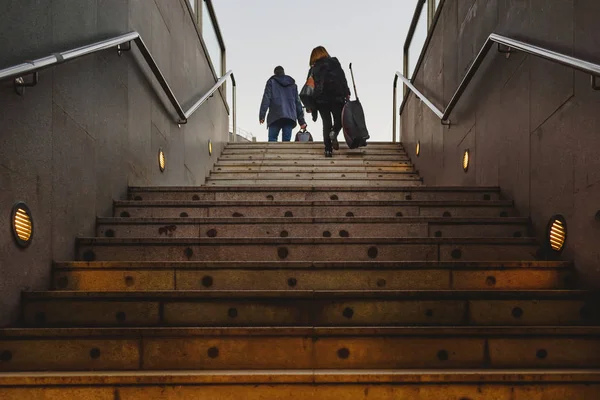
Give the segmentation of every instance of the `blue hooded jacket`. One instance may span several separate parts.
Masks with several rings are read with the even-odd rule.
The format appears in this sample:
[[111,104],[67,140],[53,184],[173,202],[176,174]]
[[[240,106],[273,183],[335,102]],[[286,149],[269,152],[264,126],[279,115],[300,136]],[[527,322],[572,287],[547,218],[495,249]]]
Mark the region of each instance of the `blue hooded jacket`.
[[276,121],[282,119],[292,120],[296,127],[296,119],[301,125],[305,125],[304,112],[299,98],[297,86],[294,79],[286,75],[274,75],[267,81],[259,113],[259,119],[264,121],[268,109],[269,111],[267,122],[268,127]]

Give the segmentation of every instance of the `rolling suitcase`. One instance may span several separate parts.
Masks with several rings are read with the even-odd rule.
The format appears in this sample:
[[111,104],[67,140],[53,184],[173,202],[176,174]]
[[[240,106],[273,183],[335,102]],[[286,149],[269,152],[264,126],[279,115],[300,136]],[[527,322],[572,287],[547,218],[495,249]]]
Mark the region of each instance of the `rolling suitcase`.
[[355,149],[361,147],[367,146],[367,140],[370,138],[366,124],[363,108],[358,97],[351,62],[350,67],[356,101],[348,101],[345,105],[342,112],[342,123],[344,135],[347,144],[350,149]]

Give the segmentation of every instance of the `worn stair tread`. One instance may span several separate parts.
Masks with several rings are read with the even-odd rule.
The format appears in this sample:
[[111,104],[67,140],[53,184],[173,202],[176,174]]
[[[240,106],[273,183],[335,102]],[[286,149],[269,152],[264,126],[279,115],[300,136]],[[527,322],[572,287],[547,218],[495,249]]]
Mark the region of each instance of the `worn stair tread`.
[[462,200],[446,200],[440,201],[418,200],[401,200],[387,201],[383,200],[339,201],[332,200],[326,201],[227,201],[201,200],[194,201],[186,200],[155,200],[149,201],[137,200],[115,200],[113,203],[115,207],[207,207],[244,207],[259,206],[282,207],[312,207],[316,206],[347,207],[372,207],[381,206],[448,207],[513,207],[513,201],[509,200],[492,200],[484,201]]
[[239,165],[235,166],[216,163],[212,169],[212,173],[242,173],[246,174],[259,173],[312,173],[316,174],[329,173],[359,173],[382,174],[416,174],[414,167],[390,167],[366,166],[362,164],[339,166],[333,166],[329,167],[325,170],[319,166],[300,166],[296,164],[271,166],[262,164],[260,165]]
[[[218,181],[245,180],[252,181],[260,180],[269,181],[282,181],[291,184],[295,181],[308,181],[320,183],[331,181],[340,181],[349,182],[356,181],[375,180],[379,182],[388,182],[392,181],[405,182],[421,182],[424,180],[420,177],[408,176],[402,176],[407,174],[396,174],[399,176],[387,176],[375,178],[365,173],[361,173],[363,176],[320,176],[309,173],[298,173],[303,175],[299,177],[295,177],[277,173],[271,173],[267,174],[259,172],[249,172],[255,176],[250,177],[246,176],[239,176],[238,172],[231,173],[227,172],[211,173],[206,179],[207,182]],[[337,173],[344,175],[344,173]]]
[[402,384],[441,384],[496,383],[500,384],[515,383],[600,383],[600,369],[517,369],[495,370],[470,369],[458,370],[388,370],[384,369],[340,370],[312,370],[238,370],[196,371],[135,371],[77,372],[40,372],[0,373],[0,386],[72,386],[141,385],[196,385],[219,384],[308,384],[312,383],[325,384],[391,383]]
[[209,217],[175,218],[164,218],[148,217],[146,218],[134,217],[125,218],[121,217],[98,217],[96,221],[100,224],[214,224],[318,224],[323,223],[356,224],[376,223],[385,224],[408,224],[419,223],[442,224],[489,224],[516,225],[529,224],[529,218],[513,217],[498,217],[494,218],[476,217],[414,217],[398,217],[393,219],[382,217],[268,217],[261,218],[253,217]]
[[103,327],[98,328],[92,327],[80,328],[76,327],[62,328],[8,328],[0,329],[0,339],[11,340],[42,338],[54,339],[71,338],[103,338],[114,337],[118,338],[157,337],[175,338],[188,337],[286,337],[400,337],[404,336],[413,337],[441,337],[482,336],[497,337],[514,336],[518,337],[551,336],[574,337],[584,336],[600,337],[600,326],[574,326],[375,326],[343,327],[310,326],[260,327]]
[[378,299],[401,300],[432,300],[436,301],[447,300],[541,300],[586,299],[599,297],[596,292],[585,290],[558,290],[554,289],[540,290],[409,290],[387,290],[380,290],[177,290],[155,291],[41,291],[23,292],[22,297],[24,301],[57,299],[88,300],[96,299],[101,300],[124,300],[131,301],[135,299],[149,300],[160,299],[271,299],[295,299],[318,300],[347,299]]
[[78,239],[78,245],[139,245],[144,244],[167,245],[195,245],[240,244],[269,244],[273,245],[296,244],[302,245],[321,244],[343,244],[347,245],[356,244],[368,244],[381,245],[390,244],[394,245],[413,244],[453,245],[457,246],[474,244],[493,245],[534,245],[538,243],[536,238],[523,237],[519,238],[484,238],[480,237],[470,238],[402,237],[384,237],[380,238],[372,237],[328,238],[321,237],[297,238],[265,237],[259,238],[252,237],[232,238],[211,238],[205,237],[183,238],[114,238],[92,237],[83,237]]
[[469,192],[474,192],[478,193],[491,192],[495,193],[500,192],[500,188],[496,186],[485,187],[461,186],[425,186],[398,188],[390,187],[376,187],[368,188],[364,187],[354,188],[343,186],[322,187],[304,186],[287,186],[281,189],[270,186],[255,186],[251,187],[241,186],[216,187],[200,186],[175,186],[171,187],[165,186],[148,187],[140,186],[133,186],[129,187],[129,192],[230,192],[241,191],[260,192],[264,191],[277,192],[353,192],[357,191],[392,192],[456,192],[460,193]]
[[429,261],[372,261],[368,262],[358,261],[318,262],[290,261],[279,261],[275,262],[265,261],[211,261],[207,262],[195,261],[97,261],[93,262],[73,261],[56,261],[53,265],[55,269],[187,269],[310,269],[374,269],[422,270],[431,269],[466,270],[488,270],[492,269],[513,270],[536,269],[540,270],[555,269],[574,269],[573,262],[560,261],[487,261],[474,262],[468,261],[447,262]]

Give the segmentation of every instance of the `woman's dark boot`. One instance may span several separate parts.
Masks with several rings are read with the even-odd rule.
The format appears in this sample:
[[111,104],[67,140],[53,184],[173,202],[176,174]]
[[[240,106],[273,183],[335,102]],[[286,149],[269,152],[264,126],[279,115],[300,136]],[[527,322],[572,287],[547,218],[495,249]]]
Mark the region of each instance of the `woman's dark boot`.
[[339,150],[339,143],[337,140],[337,136],[334,131],[329,132],[329,136],[331,140],[333,149],[335,150]]
[[327,158],[331,158],[332,156],[332,151],[330,150],[325,150],[325,157]]

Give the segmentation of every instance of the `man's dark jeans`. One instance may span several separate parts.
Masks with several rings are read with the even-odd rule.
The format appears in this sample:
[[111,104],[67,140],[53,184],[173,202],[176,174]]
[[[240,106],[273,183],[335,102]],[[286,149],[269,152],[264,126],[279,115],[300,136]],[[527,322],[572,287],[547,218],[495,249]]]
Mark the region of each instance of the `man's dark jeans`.
[[277,142],[278,140],[279,133],[281,130],[283,131],[282,136],[282,142],[291,142],[292,131],[295,125],[295,121],[287,119],[280,119],[270,124],[268,131],[269,138],[269,142]]

